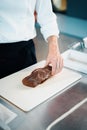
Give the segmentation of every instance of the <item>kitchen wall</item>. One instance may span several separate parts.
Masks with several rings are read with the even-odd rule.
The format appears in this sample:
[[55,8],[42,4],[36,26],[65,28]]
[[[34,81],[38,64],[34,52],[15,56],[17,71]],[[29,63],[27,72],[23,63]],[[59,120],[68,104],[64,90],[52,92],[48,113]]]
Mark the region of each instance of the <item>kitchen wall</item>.
[[87,0],[52,0],[53,8],[54,12],[58,12],[66,14],[66,15],[78,18],[82,19],[86,19],[87,21]]

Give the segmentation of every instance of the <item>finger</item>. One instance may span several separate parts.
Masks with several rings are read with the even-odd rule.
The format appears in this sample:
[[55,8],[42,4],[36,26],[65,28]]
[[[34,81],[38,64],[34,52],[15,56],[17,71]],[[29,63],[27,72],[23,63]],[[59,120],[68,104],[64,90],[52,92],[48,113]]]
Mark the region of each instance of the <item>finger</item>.
[[63,67],[63,59],[61,58],[62,59],[58,60],[57,64],[56,73],[62,72],[61,71]]
[[52,75],[55,75],[56,73],[57,66],[57,62],[55,61],[53,61],[52,64]]
[[48,57],[45,64],[46,65],[50,65],[51,63]]

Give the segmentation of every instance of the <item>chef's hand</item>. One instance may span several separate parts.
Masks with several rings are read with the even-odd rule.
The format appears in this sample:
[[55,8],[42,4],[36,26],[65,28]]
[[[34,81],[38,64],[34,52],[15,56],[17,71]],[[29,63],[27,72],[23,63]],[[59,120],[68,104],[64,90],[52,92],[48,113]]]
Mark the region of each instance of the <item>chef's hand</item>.
[[48,41],[49,46],[48,55],[46,61],[46,65],[50,64],[52,67],[52,75],[54,75],[58,73],[62,70],[63,66],[63,58],[61,56],[58,45],[58,38],[55,36],[51,36],[47,39]]

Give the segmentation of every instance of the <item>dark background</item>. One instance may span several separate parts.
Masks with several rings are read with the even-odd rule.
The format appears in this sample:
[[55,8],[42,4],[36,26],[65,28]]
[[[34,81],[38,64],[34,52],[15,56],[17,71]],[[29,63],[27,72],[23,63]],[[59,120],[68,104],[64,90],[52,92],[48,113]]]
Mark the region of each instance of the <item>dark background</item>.
[[[87,0],[66,0],[67,4],[67,9],[64,11],[59,11],[60,13],[63,13],[69,16],[74,17],[80,18],[83,19],[87,19]],[[58,10],[53,3],[53,7],[54,12],[58,12],[58,11]],[[52,4],[53,2],[53,0],[52,0]]]

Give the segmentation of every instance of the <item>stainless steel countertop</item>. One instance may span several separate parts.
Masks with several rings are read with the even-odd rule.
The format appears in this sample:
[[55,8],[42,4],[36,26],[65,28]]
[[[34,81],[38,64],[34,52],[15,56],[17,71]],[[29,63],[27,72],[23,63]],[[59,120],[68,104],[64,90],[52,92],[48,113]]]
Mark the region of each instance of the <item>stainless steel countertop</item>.
[[[85,98],[87,97],[87,75],[84,75],[82,79],[76,84],[69,89],[63,93],[59,95],[57,95],[51,98],[45,102],[41,104],[31,111],[26,113],[22,111],[16,107],[5,100],[4,99],[0,99],[0,102],[6,106],[8,108],[14,112],[18,115],[12,122],[8,124],[12,130],[41,130],[45,130],[50,124],[51,123],[63,114],[69,110]],[[85,117],[83,118],[87,119],[87,104],[84,107],[84,108],[86,111],[86,113],[84,115]],[[75,119],[77,118],[78,120],[78,112],[75,118]],[[75,123],[73,117],[72,123]],[[59,123],[59,124],[61,127],[61,123]],[[77,128],[74,130],[78,130]],[[84,125],[83,127],[85,127]],[[80,112],[80,109],[79,110]],[[82,109],[81,110],[82,112]]]
[[[83,77],[82,78],[81,80],[66,91],[62,93],[59,95],[56,94],[56,95],[38,106],[29,112],[24,112],[9,102],[4,99],[0,98],[0,103],[1,103],[14,112],[18,115],[13,121],[8,124],[8,125],[11,129],[12,130],[46,130],[46,129],[51,123],[73,107],[85,98],[87,98],[87,75],[81,73]],[[57,124],[58,126],[57,125],[56,129],[51,129],[54,130],[61,130],[59,129],[66,130],[86,130],[87,128],[87,103],[86,103],[74,113],[73,113],[69,116]],[[78,127],[77,128],[78,122],[80,127]],[[66,123],[69,123],[69,125],[66,125]],[[81,113],[81,115],[78,114]],[[84,123],[79,123],[82,122]],[[84,117],[84,121],[83,119]],[[74,124],[74,128],[73,126]]]

